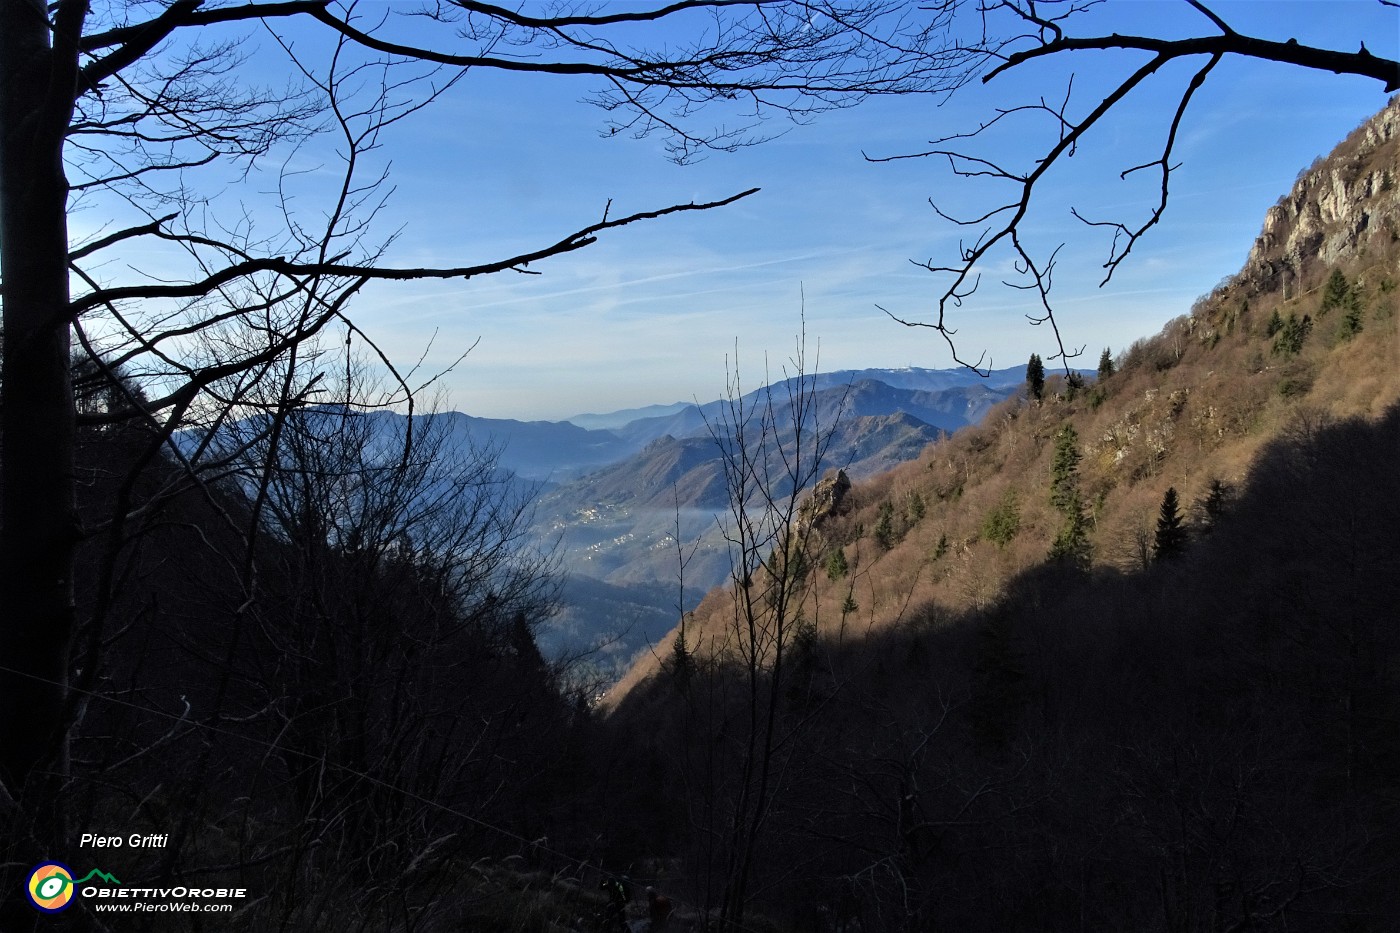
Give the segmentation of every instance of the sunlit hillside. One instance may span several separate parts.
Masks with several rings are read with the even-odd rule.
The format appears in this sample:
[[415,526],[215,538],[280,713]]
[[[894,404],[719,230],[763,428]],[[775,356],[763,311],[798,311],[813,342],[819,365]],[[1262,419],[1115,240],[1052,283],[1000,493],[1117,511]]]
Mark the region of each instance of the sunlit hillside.
[[[1152,562],[1155,529],[1166,490],[1175,489],[1189,540],[1207,533],[1214,516],[1244,491],[1260,447],[1303,426],[1353,417],[1376,418],[1400,399],[1400,140],[1400,103],[1396,101],[1307,171],[1269,214],[1245,268],[1152,336],[1110,353],[1113,371],[1077,390],[1052,373],[1039,400],[1022,395],[997,407],[984,421],[927,448],[918,459],[855,487],[841,509],[808,543],[813,571],[802,614],[820,635],[846,637],[990,606],[1016,575],[1045,563],[1067,518],[1052,502],[1052,468],[1060,432],[1073,431],[1090,569],[1143,569]],[[699,651],[732,643],[732,594],[717,590],[687,622],[687,641]],[[655,655],[629,674],[620,693],[657,669]]]
[[618,812],[641,812],[640,843],[679,866],[671,883],[701,905],[753,889],[756,908],[779,929],[820,930],[828,919],[880,930],[1383,930],[1393,928],[1400,797],[1400,680],[1400,483],[1400,331],[1397,106],[1396,102],[1306,173],[1272,212],[1246,267],[1152,337],[1103,357],[1100,378],[1081,385],[1052,377],[1002,405],[983,424],[928,447],[919,459],[848,490],[822,486],[765,549],[751,546],[737,585],[713,592],[605,703],[619,758],[649,777],[643,786],[613,785]]

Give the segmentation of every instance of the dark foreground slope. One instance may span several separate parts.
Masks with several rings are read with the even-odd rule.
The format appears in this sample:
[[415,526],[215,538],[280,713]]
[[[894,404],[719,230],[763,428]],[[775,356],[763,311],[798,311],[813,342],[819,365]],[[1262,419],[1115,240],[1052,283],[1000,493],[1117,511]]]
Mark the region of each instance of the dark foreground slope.
[[[765,669],[757,686],[761,710],[776,687],[767,815],[756,842],[753,885],[774,892],[765,909],[803,930],[804,905],[837,910],[844,890],[866,930],[1387,930],[1400,910],[1400,645],[1400,407],[1376,421],[1300,419],[1263,451],[1227,512],[1178,559],[1133,572],[1045,565],[1020,574],[985,609],[951,614],[929,607],[869,639],[799,639],[780,673]],[[739,663],[700,663],[683,683],[673,668],[626,698],[611,724],[634,739],[632,751],[665,789],[647,789],[648,813],[662,827],[703,827],[728,821],[741,803],[751,685]],[[691,830],[673,852],[695,861],[694,898],[719,897],[703,883],[704,867],[724,878],[724,863],[711,863],[706,833]]]

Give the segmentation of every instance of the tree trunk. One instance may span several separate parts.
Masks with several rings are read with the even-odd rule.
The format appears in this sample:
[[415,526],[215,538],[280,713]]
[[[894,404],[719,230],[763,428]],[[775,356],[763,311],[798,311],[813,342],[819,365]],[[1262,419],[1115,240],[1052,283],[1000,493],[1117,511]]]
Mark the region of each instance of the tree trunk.
[[[62,162],[64,136],[72,113],[76,52],[51,46],[48,16],[41,0],[0,0],[0,274],[3,278],[3,403],[0,407],[0,623],[0,707],[0,777],[16,797],[25,797],[30,819],[55,820],[57,795],[67,769],[63,720],[67,683],[67,658],[74,622],[72,574],[77,530],[74,475],[75,417],[70,384],[66,207],[67,185]],[[84,11],[70,2],[67,18],[80,21]],[[59,26],[55,46],[72,45]],[[49,821],[52,833],[62,827]]]

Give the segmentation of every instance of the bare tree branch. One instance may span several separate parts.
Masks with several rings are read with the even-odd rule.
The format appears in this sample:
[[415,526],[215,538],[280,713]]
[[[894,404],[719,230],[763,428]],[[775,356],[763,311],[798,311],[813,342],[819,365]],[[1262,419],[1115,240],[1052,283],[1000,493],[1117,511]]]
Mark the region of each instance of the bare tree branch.
[[[1011,288],[1034,292],[1039,310],[1026,315],[1032,324],[1050,324],[1058,354],[1049,358],[1067,361],[1079,352],[1066,349],[1050,297],[1055,250],[1043,265],[1036,262],[1021,238],[1021,228],[1035,202],[1035,185],[1065,158],[1073,155],[1089,134],[1108,114],[1115,111],[1145,80],[1176,60],[1200,56],[1207,59],[1184,86],[1167,126],[1160,156],[1121,170],[1120,179],[1154,168],[1159,176],[1158,200],[1141,222],[1090,219],[1074,207],[1071,215],[1090,227],[1102,227],[1112,232],[1102,284],[1107,284],[1140,240],[1162,220],[1169,202],[1174,150],[1190,104],[1218,64],[1227,57],[1248,58],[1378,80],[1387,92],[1400,88],[1400,63],[1374,55],[1362,44],[1358,52],[1341,52],[1300,43],[1295,38],[1282,43],[1239,34],[1201,0],[1185,2],[1218,29],[1220,34],[1179,39],[1121,35],[1075,36],[1066,32],[1071,18],[1094,4],[1072,3],[1052,17],[1043,13],[1040,5],[1020,0],[1001,0],[981,8],[984,16],[1003,16],[1031,31],[999,45],[985,45],[987,53],[1001,61],[982,76],[984,84],[1013,69],[1024,69],[1036,62],[1106,50],[1146,51],[1151,57],[1124,78],[1115,79],[1101,99],[1082,116],[1069,115],[1070,95],[1057,105],[1046,101],[1000,108],[973,131],[942,137],[931,150],[869,161],[938,157],[955,177],[992,179],[1012,185],[1013,194],[971,218],[956,218],[930,202],[938,216],[956,225],[979,228],[974,242],[961,244],[954,260],[915,262],[929,271],[952,277],[938,298],[937,311],[929,321],[880,309],[902,325],[935,329],[943,336],[958,363],[979,369],[985,354],[974,365],[958,355],[948,314],[979,290],[981,266],[1000,250],[1009,249],[1017,272],[1027,284],[1003,282]],[[1025,115],[1049,116],[1056,136],[1026,169],[1016,169],[992,157],[979,156],[966,146],[1008,120]]]
[[1200,55],[1248,57],[1334,73],[1354,75],[1379,80],[1387,93],[1400,89],[1400,62],[1375,56],[1363,47],[1357,52],[1342,52],[1299,44],[1295,39],[1284,42],[1260,39],[1229,32],[1225,35],[1174,40],[1135,36],[1062,37],[1035,48],[1011,54],[1005,61],[982,77],[984,84],[1009,69],[1033,60],[1062,53],[1090,50],[1127,49],[1146,51],[1171,59]]
[[607,219],[580,229],[552,245],[504,259],[473,266],[450,268],[404,268],[361,267],[334,263],[297,262],[278,257],[252,259],[224,268],[200,281],[177,285],[128,286],[96,290],[74,300],[70,307],[69,315],[79,315],[97,306],[135,299],[201,297],[235,280],[265,271],[292,278],[305,277],[341,276],[369,280],[405,281],[423,279],[469,278],[509,270],[522,270],[531,262],[574,251],[596,242],[598,232],[685,211],[705,210],[726,205],[758,192],[756,187],[718,201],[685,204],[636,213],[612,220]]

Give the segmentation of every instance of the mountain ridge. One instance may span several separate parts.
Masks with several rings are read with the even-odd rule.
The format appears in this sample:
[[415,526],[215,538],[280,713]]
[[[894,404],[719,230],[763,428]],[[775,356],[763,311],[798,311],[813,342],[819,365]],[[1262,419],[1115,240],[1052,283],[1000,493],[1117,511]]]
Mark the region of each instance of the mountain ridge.
[[[678,402],[588,415],[560,421],[489,418],[456,411],[439,412],[433,416],[447,420],[457,445],[493,446],[499,454],[500,466],[529,481],[560,484],[632,457],[652,441],[667,434],[679,438],[708,434],[706,424],[718,418],[727,401],[716,400],[699,405]],[[832,419],[842,390],[853,383],[862,385],[860,392],[851,394],[860,400],[858,414],[872,415],[906,411],[937,429],[954,430],[980,418],[996,401],[1023,381],[1010,370],[995,371],[985,378],[959,370],[847,370],[804,377],[810,385],[826,391],[824,413]],[[766,387],[744,393],[744,405],[752,406]],[[886,386],[883,395],[872,389],[864,383]],[[882,375],[901,383],[895,386],[874,377]],[[384,411],[379,417],[390,419],[404,416]],[[787,380],[773,384],[775,390],[792,384]]]

